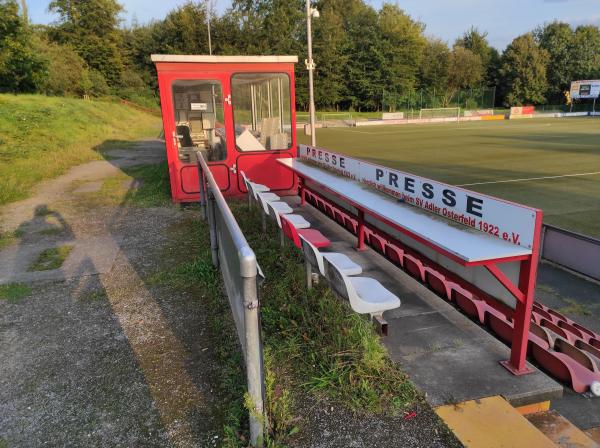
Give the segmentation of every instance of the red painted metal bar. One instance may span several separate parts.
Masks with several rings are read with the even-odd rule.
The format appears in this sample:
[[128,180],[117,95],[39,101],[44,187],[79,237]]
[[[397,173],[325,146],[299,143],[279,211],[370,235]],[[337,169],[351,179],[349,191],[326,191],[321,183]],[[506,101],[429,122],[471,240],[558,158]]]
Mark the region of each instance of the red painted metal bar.
[[357,218],[358,224],[358,237],[357,250],[361,251],[366,249],[364,240],[365,234],[365,223],[364,212],[362,209],[358,209],[358,214]]
[[531,369],[527,368],[526,363],[527,349],[529,338],[529,332],[536,284],[543,213],[540,211],[536,214],[535,231],[531,257],[527,260],[522,262],[520,271],[519,288],[524,294],[524,300],[518,301],[516,307],[514,317],[514,334],[511,346],[511,356],[509,361],[505,361],[500,363],[515,375],[519,375],[530,373]]
[[486,269],[512,294],[517,300],[517,302],[522,302],[525,298],[525,294],[501,271],[495,263],[490,263],[485,265]]

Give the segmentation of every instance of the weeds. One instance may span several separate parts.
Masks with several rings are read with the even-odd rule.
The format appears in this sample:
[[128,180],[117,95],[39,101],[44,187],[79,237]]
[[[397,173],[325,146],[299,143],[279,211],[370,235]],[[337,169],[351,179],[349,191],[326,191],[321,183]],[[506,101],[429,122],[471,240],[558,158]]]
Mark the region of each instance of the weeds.
[[[293,412],[295,396],[310,392],[329,397],[358,413],[397,413],[415,402],[419,397],[412,384],[389,358],[370,321],[354,312],[331,292],[324,282],[309,291],[305,285],[302,259],[299,251],[288,245],[282,252],[274,225],[270,225],[266,234],[261,231],[260,216],[256,208],[248,212],[244,201],[232,201],[230,205],[267,278],[261,289],[261,321],[265,354],[267,432],[265,443],[270,448],[282,446],[300,430]],[[243,398],[246,389],[237,335],[219,274],[212,266],[206,223],[191,220],[170,231],[174,239],[170,250],[176,254],[184,244],[190,257],[175,264],[173,268],[154,274],[149,281],[168,287],[194,291],[209,308],[211,333],[217,335],[214,346],[221,370],[221,390],[225,394],[224,431],[224,447],[247,446],[247,404]]]
[[573,315],[580,316],[589,316],[593,315],[592,310],[586,305],[579,302],[574,299],[568,298],[563,299],[568,305],[559,309],[558,311],[563,314]]
[[43,271],[56,269],[60,268],[73,249],[73,246],[69,245],[60,246],[46,249],[40,253],[37,259],[28,269],[28,271]]
[[31,293],[31,289],[27,285],[19,283],[13,283],[11,284],[0,285],[0,300],[5,300],[10,303],[18,303],[26,297]]

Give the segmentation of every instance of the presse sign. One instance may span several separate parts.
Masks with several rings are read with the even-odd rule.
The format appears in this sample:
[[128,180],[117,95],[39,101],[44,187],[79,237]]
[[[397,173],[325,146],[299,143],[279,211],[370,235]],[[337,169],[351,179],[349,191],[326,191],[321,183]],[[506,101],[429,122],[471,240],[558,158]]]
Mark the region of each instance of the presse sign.
[[337,153],[304,145],[299,145],[299,156],[346,177],[363,183],[382,192],[397,198],[404,202],[418,207],[471,228],[520,246],[531,248],[534,240],[536,223],[536,214],[541,211],[429,179],[356,159]]

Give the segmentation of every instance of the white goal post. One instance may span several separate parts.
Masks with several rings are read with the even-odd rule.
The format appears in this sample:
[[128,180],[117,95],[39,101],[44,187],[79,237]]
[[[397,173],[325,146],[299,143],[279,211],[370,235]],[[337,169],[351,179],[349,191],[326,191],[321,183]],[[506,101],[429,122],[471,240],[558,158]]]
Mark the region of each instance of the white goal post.
[[321,121],[322,127],[349,126],[353,126],[354,124],[353,118],[351,113],[321,113]]
[[428,118],[456,118],[459,122],[461,113],[461,107],[451,107],[449,108],[428,108],[420,109],[419,115],[419,119]]

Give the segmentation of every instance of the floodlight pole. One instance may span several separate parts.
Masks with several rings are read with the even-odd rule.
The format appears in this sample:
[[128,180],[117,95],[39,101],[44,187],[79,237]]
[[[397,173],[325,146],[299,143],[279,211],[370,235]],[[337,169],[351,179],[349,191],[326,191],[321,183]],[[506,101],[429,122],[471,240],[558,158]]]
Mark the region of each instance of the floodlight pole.
[[208,43],[209,51],[209,55],[212,55],[212,51],[211,32],[211,23],[210,19],[211,11],[211,7],[210,0],[206,0],[206,9],[207,23]]
[[314,89],[313,80],[313,73],[315,68],[315,64],[312,57],[312,18],[314,13],[317,18],[318,14],[317,10],[311,7],[311,0],[306,0],[307,31],[307,37],[308,59],[305,61],[307,69],[309,73],[309,106],[310,120],[311,142],[311,146],[316,146],[315,121]]

